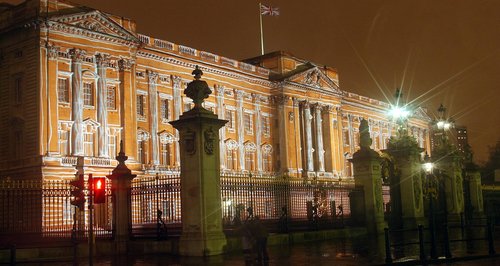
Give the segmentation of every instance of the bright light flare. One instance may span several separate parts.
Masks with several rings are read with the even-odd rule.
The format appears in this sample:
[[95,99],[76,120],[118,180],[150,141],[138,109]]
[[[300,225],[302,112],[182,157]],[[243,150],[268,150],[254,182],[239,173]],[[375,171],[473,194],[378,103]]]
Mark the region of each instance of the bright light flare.
[[450,122],[446,121],[438,121],[436,124],[439,130],[440,129],[449,130],[451,128],[452,124]]
[[396,120],[399,119],[404,119],[408,117],[409,117],[410,113],[405,107],[393,106],[389,112],[389,116]]
[[426,173],[428,174],[432,173],[432,172],[434,165],[432,162],[427,162],[423,164],[423,168]]

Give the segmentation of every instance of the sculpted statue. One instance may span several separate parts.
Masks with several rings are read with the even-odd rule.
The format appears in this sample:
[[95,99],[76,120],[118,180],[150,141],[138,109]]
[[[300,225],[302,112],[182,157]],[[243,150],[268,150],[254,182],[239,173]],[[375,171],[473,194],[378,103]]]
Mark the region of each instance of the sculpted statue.
[[372,138],[371,140],[370,135],[368,121],[363,118],[360,123],[359,131],[360,133],[360,148],[363,149],[369,149],[372,143]]

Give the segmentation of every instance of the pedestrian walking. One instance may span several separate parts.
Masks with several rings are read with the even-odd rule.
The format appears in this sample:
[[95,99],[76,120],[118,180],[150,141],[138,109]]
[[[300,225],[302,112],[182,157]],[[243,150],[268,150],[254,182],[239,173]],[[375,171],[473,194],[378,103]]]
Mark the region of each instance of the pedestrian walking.
[[259,217],[260,216],[254,216],[254,218],[251,223],[251,227],[250,228],[253,236],[255,237],[256,241],[256,246],[257,258],[259,262],[259,264],[264,263],[266,266],[269,259],[269,257],[267,249],[267,242],[269,234],[268,230],[267,229],[263,224]]

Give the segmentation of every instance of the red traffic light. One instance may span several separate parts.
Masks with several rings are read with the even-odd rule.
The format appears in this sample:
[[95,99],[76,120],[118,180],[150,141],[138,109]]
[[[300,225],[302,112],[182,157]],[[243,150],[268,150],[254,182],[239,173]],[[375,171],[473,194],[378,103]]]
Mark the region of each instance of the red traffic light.
[[93,182],[94,200],[94,204],[100,204],[105,203],[106,185],[106,178],[102,177],[99,178],[93,178]]

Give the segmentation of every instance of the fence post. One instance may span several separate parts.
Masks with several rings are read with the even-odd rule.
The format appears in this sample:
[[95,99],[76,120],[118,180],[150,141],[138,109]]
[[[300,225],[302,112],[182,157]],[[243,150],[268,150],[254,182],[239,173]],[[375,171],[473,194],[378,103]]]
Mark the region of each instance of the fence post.
[[448,226],[446,223],[444,226],[444,239],[445,257],[448,259],[452,258],[452,255],[450,250],[449,233]]
[[385,238],[385,244],[386,258],[385,260],[386,264],[392,264],[393,260],[392,259],[390,247],[389,229],[388,228],[384,228]]
[[418,225],[418,229],[419,245],[420,257],[420,261],[425,264],[426,258],[424,247],[423,231],[423,227],[422,225]]
[[488,220],[487,226],[488,242],[488,251],[489,255],[495,255],[494,239],[493,234],[493,225],[491,221],[492,220]]

